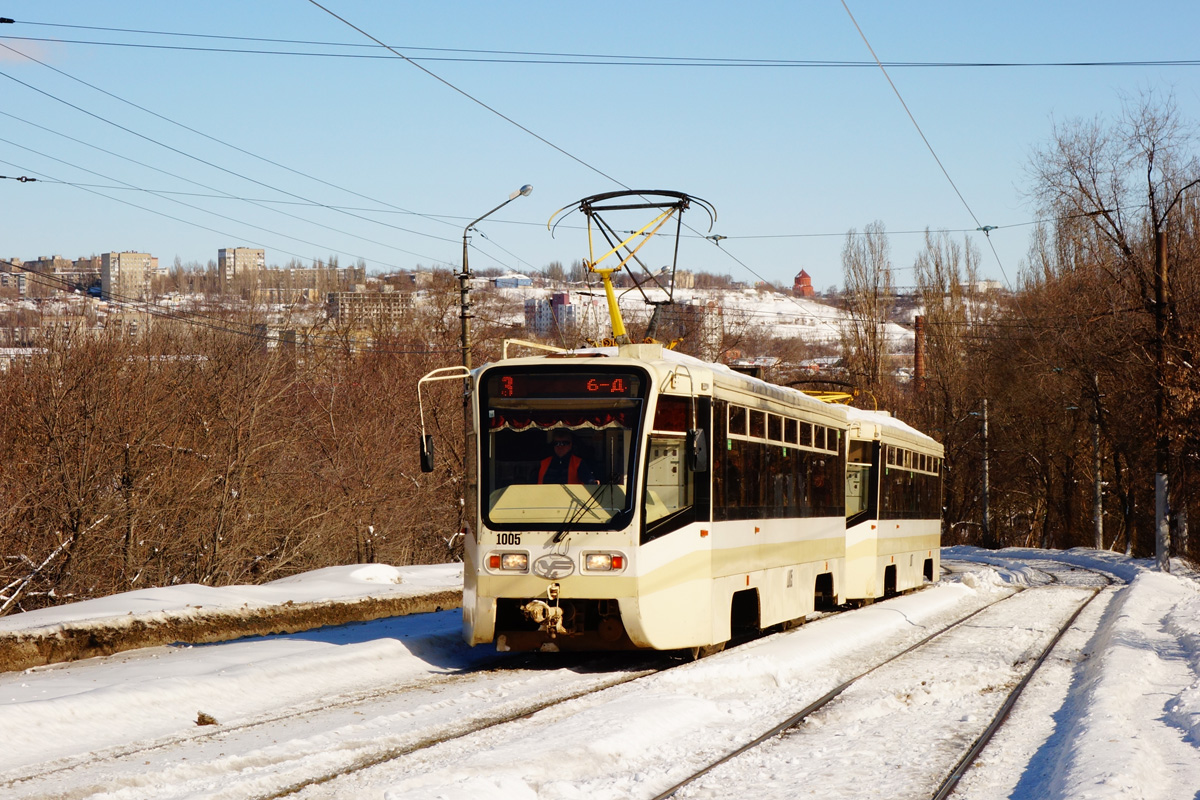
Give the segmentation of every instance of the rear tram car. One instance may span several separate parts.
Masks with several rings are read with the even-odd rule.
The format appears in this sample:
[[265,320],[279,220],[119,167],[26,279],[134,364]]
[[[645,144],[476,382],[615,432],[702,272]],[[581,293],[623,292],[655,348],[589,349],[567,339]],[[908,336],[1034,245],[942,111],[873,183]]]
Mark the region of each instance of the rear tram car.
[[493,643],[501,650],[688,649],[696,656],[717,650],[738,634],[799,622],[819,607],[870,600],[938,579],[941,445],[883,412],[865,412],[834,404],[648,343],[502,360],[473,372],[472,413],[476,436],[477,515],[464,544],[464,637],[469,644]]

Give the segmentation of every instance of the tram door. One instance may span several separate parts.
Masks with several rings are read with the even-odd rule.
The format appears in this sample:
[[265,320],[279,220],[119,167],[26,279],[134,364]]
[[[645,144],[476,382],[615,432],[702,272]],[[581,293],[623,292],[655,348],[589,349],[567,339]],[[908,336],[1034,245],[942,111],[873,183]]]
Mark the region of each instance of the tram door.
[[846,517],[849,519],[870,508],[871,466],[871,442],[852,440],[850,442],[846,474]]

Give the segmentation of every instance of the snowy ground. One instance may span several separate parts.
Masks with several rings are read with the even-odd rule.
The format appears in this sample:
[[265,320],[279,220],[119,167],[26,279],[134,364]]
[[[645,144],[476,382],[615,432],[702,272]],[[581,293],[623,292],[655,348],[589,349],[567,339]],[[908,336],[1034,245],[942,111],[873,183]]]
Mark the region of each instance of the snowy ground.
[[[747,328],[757,328],[783,338],[796,338],[814,344],[839,344],[846,333],[849,316],[845,311],[814,299],[802,298],[776,291],[749,288],[745,289],[676,289],[674,301],[679,305],[716,303],[722,310],[725,329],[732,332]],[[523,287],[486,290],[475,295],[482,308],[477,313],[495,322],[521,326],[525,325],[524,302],[530,298],[548,300],[556,289]],[[609,327],[607,307],[602,290],[596,289],[589,291],[571,290],[571,301],[576,307],[577,322],[588,335],[602,339]],[[650,310],[635,290],[623,295],[621,307],[628,321],[640,324],[649,319]],[[914,331],[888,322],[884,329],[894,350],[911,351]],[[665,293],[649,290],[647,294],[656,299],[666,299]]]
[[[457,612],[442,612],[206,646],[177,645],[0,675],[0,797],[267,797],[290,791],[303,798],[649,798],[784,719],[849,676],[889,657],[953,620],[1009,596],[956,631],[872,674],[802,725],[710,773],[680,793],[690,797],[924,797],[986,720],[1055,626],[1089,595],[1089,572],[1073,577],[1058,561],[1106,571],[1118,579],[1085,610],[1032,681],[1000,735],[967,773],[956,796],[975,798],[1200,798],[1200,584],[1180,565],[1172,576],[1106,552],[948,549],[942,559],[954,572],[935,587],[767,637],[689,665],[665,657],[531,658],[462,645]],[[388,591],[398,573],[374,566],[328,571],[273,588],[272,602],[364,593],[366,582]],[[67,607],[1,619],[0,625],[33,627],[100,618],[99,611]],[[251,603],[243,587],[180,596],[175,606]],[[132,595],[104,600],[109,616],[146,611],[145,598]],[[445,587],[446,566],[407,571],[401,581]]]

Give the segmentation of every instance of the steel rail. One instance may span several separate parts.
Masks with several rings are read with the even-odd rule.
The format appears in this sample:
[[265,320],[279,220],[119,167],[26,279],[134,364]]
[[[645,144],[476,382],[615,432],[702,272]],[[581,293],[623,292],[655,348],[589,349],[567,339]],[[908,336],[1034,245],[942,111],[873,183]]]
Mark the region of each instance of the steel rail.
[[[1052,639],[1023,678],[1009,694],[989,724],[942,782],[937,791],[931,796],[931,800],[944,800],[951,795],[959,782],[973,763],[1003,725],[1026,687],[1065,634],[1073,626],[1080,615],[1100,594],[1106,587],[1097,587],[1092,594],[1071,616]],[[1100,571],[1087,569],[1103,576],[1111,587],[1113,579]]]
[[828,704],[860,680],[927,644],[951,630],[959,627],[985,611],[1021,593],[1027,587],[1017,587],[1013,593],[986,605],[936,631],[896,654],[843,682],[821,697],[751,741],[730,752],[662,792],[654,796],[651,800],[664,800],[671,797],[681,789],[725,763],[762,744],[798,724],[814,712]]
[[[982,607],[969,615],[949,624],[882,662],[847,680],[796,713],[749,742],[730,752],[655,796],[651,800],[664,800],[713,770],[792,728],[816,711],[827,705],[857,682],[925,645],[944,634],[965,624],[978,615],[1032,587],[1018,586],[1013,593]],[[1012,691],[986,731],[973,744],[968,753],[958,763],[933,796],[933,800],[943,800],[1002,724],[1025,686],[1082,612],[1105,587],[1097,587],[1092,594],[1060,628],[1021,682]],[[1114,581],[1110,575],[1101,571],[1059,561],[1051,561],[1066,567],[1095,573],[1111,586]],[[1063,585],[1053,573],[1038,569],[1050,578],[1048,585]],[[993,566],[1008,566],[984,562],[978,562]]]

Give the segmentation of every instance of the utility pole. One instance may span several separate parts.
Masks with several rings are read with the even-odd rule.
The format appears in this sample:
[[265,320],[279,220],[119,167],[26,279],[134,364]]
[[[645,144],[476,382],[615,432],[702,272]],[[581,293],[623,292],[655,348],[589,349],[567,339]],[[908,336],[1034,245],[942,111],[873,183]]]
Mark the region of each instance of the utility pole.
[[913,380],[916,392],[921,393],[925,391],[926,374],[925,367],[925,340],[926,332],[924,315],[917,315],[915,319],[914,332],[914,367]]
[[982,402],[982,413],[981,417],[982,431],[982,519],[983,542],[984,546],[989,548],[994,546],[990,518],[989,491],[988,432],[988,406],[986,397]]
[[1103,548],[1103,500],[1102,459],[1100,445],[1100,424],[1098,414],[1093,423],[1093,464],[1094,476],[1093,497],[1094,547],[1099,550]]
[[463,431],[464,437],[462,463],[462,495],[460,499],[460,532],[465,536],[471,536],[470,525],[474,519],[476,483],[474,474],[475,460],[473,426],[471,411],[471,380],[469,375],[472,368],[471,329],[470,321],[473,316],[469,292],[472,276],[469,265],[469,233],[475,225],[519,197],[528,196],[532,191],[532,186],[527,184],[509,195],[508,199],[470,223],[463,230],[462,243],[462,271],[459,276],[461,330],[460,337],[462,365],[467,373],[463,388]]
[[1168,323],[1168,308],[1167,251],[1165,234],[1161,228],[1155,231],[1155,351],[1157,386],[1155,410],[1156,414],[1155,526],[1156,530],[1156,559],[1158,568],[1164,572],[1170,572],[1170,542],[1168,494],[1169,442],[1166,408],[1166,343]]

